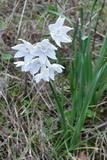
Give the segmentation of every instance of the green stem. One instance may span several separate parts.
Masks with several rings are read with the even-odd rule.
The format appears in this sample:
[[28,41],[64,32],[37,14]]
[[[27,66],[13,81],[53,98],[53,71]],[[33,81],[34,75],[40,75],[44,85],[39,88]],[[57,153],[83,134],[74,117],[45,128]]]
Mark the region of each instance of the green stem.
[[[49,82],[50,86],[51,89],[54,96],[55,100],[57,104],[58,110],[60,114],[61,118],[61,123],[64,135],[66,134],[67,130],[66,120],[65,117],[63,107],[59,99],[58,98],[55,88],[52,83],[53,82]],[[66,138],[65,137],[65,139],[66,139]]]

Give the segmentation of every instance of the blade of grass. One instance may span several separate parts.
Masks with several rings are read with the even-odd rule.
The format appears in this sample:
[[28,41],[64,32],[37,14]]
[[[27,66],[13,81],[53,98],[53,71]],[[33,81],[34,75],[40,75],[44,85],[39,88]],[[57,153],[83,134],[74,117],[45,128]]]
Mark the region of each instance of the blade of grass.
[[60,13],[56,11],[54,11],[46,8],[43,10],[46,10],[48,12],[52,13],[52,14],[60,16],[64,18],[72,25],[72,21],[67,17],[61,13]]
[[84,60],[85,62],[84,61],[85,65],[84,68],[85,66],[85,72],[84,70],[85,74],[85,78],[87,87],[88,88],[91,82],[92,78],[92,56],[90,48],[91,50],[91,43],[90,45],[91,41],[91,26],[90,24],[89,29],[88,38],[84,41],[87,41],[86,45],[85,43],[86,47],[86,51]]

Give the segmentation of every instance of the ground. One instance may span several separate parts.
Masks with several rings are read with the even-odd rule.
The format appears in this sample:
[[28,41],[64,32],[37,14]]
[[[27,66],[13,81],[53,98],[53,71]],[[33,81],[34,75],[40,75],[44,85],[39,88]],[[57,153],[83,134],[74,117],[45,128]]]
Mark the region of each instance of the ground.
[[[61,128],[59,119],[59,115],[56,108],[56,104],[48,82],[41,82],[38,84],[34,83],[30,74],[21,72],[20,68],[16,68],[14,64],[14,52],[11,47],[19,43],[18,39],[22,38],[34,44],[49,35],[48,26],[50,23],[54,23],[58,16],[56,12],[64,15],[71,20],[72,24],[71,24],[66,20],[65,24],[74,27],[77,20],[80,24],[80,9],[83,8],[84,16],[84,30],[87,35],[88,25],[90,21],[89,17],[93,4],[93,0],[44,0],[0,0],[0,71],[0,160],[50,160],[51,153],[54,153],[52,160],[57,160],[62,155],[65,150],[62,146],[61,150],[57,150],[58,143],[61,144]],[[74,156],[83,160],[106,160],[107,158],[107,112],[107,91],[106,88],[98,104],[90,105],[87,113],[87,117],[83,128],[80,137],[82,144],[74,150],[68,152],[61,160],[72,160]],[[107,2],[100,0],[95,7],[92,19],[92,33],[93,37],[91,41],[93,60],[93,68],[97,57],[98,57],[98,53],[106,33],[107,23]],[[62,79],[64,79],[63,83],[65,92],[64,99],[65,97],[65,102],[64,106],[67,120],[69,121],[70,117],[69,108],[71,106],[69,82],[69,64],[70,56],[73,56],[72,45],[70,44],[65,45],[63,44],[61,49],[58,53],[58,62],[65,66],[63,74],[56,76],[55,81],[59,96],[61,95]],[[71,32],[69,36],[73,37],[73,32]]]

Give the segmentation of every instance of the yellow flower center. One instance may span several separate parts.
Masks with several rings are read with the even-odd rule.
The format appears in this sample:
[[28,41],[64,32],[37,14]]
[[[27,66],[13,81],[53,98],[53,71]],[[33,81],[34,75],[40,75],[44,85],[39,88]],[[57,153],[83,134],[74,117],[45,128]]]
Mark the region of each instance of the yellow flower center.
[[44,52],[47,48],[45,45],[42,45],[41,47]]

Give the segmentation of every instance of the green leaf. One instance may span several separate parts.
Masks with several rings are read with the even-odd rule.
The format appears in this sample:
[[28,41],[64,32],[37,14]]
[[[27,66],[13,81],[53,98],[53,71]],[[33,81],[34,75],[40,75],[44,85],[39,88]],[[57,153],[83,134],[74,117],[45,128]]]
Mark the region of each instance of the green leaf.
[[60,13],[56,11],[54,11],[46,8],[43,10],[45,10],[53,14],[60,16],[64,18],[72,25],[72,23],[70,19],[61,13]]
[[87,109],[87,116],[91,118],[95,115],[95,112],[94,112],[89,109]]
[[[53,84],[51,80],[49,84],[50,84],[50,87],[56,102],[58,111],[60,113],[61,119],[61,123],[64,135],[65,133],[66,135],[67,129],[67,125],[64,112],[64,107],[61,102],[59,98],[57,93],[56,86],[55,87],[54,82]],[[63,102],[63,99],[62,100]]]
[[2,59],[6,60],[10,60],[12,57],[12,55],[3,53],[0,53],[2,58]]

